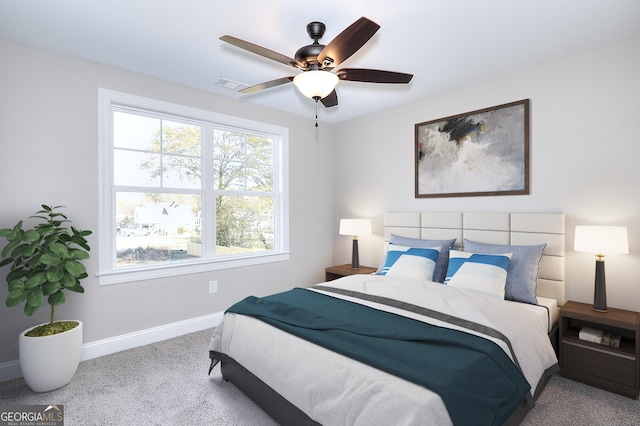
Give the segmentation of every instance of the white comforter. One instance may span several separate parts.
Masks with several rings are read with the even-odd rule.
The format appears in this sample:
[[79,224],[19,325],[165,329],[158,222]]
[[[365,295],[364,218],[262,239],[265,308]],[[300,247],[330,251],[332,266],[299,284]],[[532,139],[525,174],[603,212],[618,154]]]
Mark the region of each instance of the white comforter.
[[[213,333],[210,349],[227,354],[316,421],[325,425],[452,424],[447,411],[439,396],[423,387],[368,366],[281,331],[250,317],[228,313]],[[509,339],[518,362],[534,393],[540,379],[546,371],[558,362],[547,334],[546,311],[541,315],[516,303],[496,299],[471,291],[429,282],[373,275],[353,275],[321,285],[339,288],[395,299],[461,318],[498,330]],[[463,329],[428,317],[384,305],[327,292],[326,294],[364,304],[379,309],[400,314],[436,325]],[[500,340],[490,338],[502,347],[512,359],[511,350]],[[474,334],[481,333],[464,329]]]

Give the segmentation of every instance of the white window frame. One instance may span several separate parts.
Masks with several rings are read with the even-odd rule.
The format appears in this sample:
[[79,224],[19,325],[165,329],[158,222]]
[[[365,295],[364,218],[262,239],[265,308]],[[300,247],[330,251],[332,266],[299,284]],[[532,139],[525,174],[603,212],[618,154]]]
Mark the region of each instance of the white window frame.
[[[99,182],[99,271],[97,275],[101,285],[113,284],[188,274],[289,260],[289,194],[288,129],[283,127],[148,98],[107,89],[99,88],[98,99]],[[151,111],[155,113],[213,123],[217,126],[248,133],[267,134],[276,138],[274,158],[276,173],[274,177],[275,197],[275,217],[274,230],[277,243],[273,251],[233,256],[207,256],[197,259],[154,264],[137,265],[133,267],[115,267],[116,251],[115,210],[116,212],[113,172],[113,106]],[[205,228],[210,242],[215,240],[215,213],[213,209],[216,194],[210,181],[204,184],[206,189],[202,201],[205,215],[202,220],[210,225]],[[209,154],[206,143],[202,150],[203,159]],[[205,161],[202,170],[206,170]]]

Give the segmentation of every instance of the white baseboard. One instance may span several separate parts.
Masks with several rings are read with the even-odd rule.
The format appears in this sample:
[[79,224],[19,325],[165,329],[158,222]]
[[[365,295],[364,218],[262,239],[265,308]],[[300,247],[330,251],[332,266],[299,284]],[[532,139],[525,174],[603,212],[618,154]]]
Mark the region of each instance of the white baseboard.
[[22,374],[20,366],[19,360],[10,361],[6,362],[0,364],[0,382],[11,380],[17,378],[22,377]]
[[[87,360],[99,357],[168,339],[214,327],[218,325],[221,321],[223,316],[222,312],[177,322],[110,338],[83,344],[81,356],[81,361]],[[0,382],[11,380],[17,378],[22,377],[19,360],[15,360],[7,362],[0,363]]]

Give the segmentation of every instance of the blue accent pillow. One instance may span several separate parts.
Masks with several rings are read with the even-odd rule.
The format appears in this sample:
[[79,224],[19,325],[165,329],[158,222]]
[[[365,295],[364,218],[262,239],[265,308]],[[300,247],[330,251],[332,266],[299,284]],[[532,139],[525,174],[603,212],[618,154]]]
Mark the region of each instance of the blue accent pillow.
[[[445,275],[449,258],[449,250],[454,246],[456,239],[435,240],[427,239],[420,239],[398,236],[394,234],[391,234],[389,243],[407,247],[427,248],[434,247],[440,247],[440,251],[433,276],[433,281],[442,283],[445,277]],[[383,264],[376,272],[380,274],[382,271]]]
[[381,274],[389,276],[397,276],[425,280],[432,280],[439,253],[439,248],[425,248],[407,247],[394,244],[390,244]]
[[501,245],[476,242],[464,239],[464,249],[471,252],[489,254],[496,254],[508,252],[512,254],[507,277],[505,292],[505,299],[524,303],[537,304],[536,293],[540,262],[546,244],[521,246],[513,245]]
[[479,254],[455,250],[451,250],[448,268],[444,284],[451,286],[463,288],[472,290],[502,299],[505,297],[505,286],[511,253],[496,255]]

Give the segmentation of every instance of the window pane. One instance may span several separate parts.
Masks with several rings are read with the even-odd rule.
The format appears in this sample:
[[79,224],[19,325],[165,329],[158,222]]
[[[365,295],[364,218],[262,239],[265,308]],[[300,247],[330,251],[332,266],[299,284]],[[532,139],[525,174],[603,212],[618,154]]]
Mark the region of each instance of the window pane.
[[245,190],[245,151],[244,134],[216,129],[213,131],[214,142],[214,176],[213,180],[214,184],[214,189],[221,190]]
[[214,184],[216,190],[242,190],[268,192],[273,192],[274,158],[274,139],[247,134],[216,130],[214,134]]
[[153,164],[159,163],[161,155],[157,154],[119,149],[114,149],[114,184],[122,186],[137,186],[160,187],[161,183],[158,171],[153,168]]
[[247,167],[247,190],[254,191],[273,192],[273,167],[269,165],[263,165],[249,164]]
[[201,126],[188,124],[169,120],[162,120],[129,113],[115,111],[114,116],[114,184],[124,186],[150,186],[155,187],[201,189],[201,140],[202,130]]
[[155,118],[151,118],[139,115],[114,111],[114,147],[119,148],[124,148],[140,150],[149,150],[154,139],[160,133],[160,120]]
[[200,236],[201,199],[200,195],[119,192],[116,195],[116,262],[118,266],[131,266],[143,264],[150,264],[180,260],[198,258],[202,256]]
[[223,190],[245,190],[245,168],[244,163],[226,161],[214,162],[214,189]]
[[165,120],[163,120],[163,132],[162,151],[166,153],[186,155],[199,158],[201,155],[201,126],[191,125]]
[[218,195],[216,199],[216,255],[221,256],[270,251],[274,251],[274,197],[252,196],[232,196]]
[[234,160],[244,161],[245,156],[244,149],[244,134],[233,132],[215,129],[213,133],[214,141],[214,158],[227,161]]
[[164,171],[162,182],[162,186],[169,188],[186,188],[199,189],[201,186],[201,158],[188,157],[173,155],[162,155],[162,163]]
[[246,142],[247,142],[246,153],[247,161],[254,163],[265,164],[273,164],[273,139],[257,136],[248,136]]

